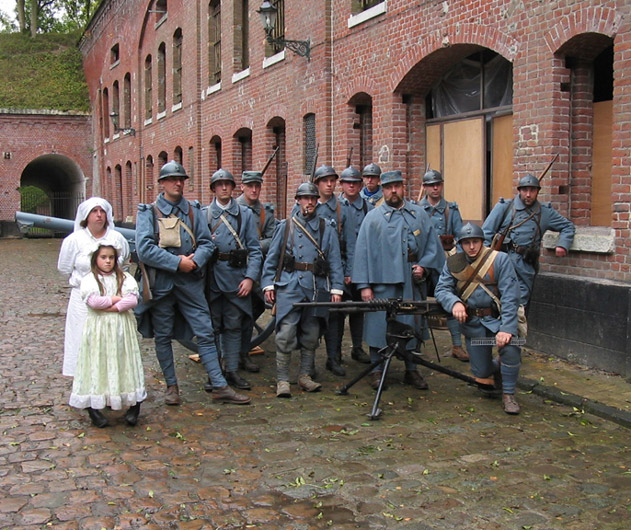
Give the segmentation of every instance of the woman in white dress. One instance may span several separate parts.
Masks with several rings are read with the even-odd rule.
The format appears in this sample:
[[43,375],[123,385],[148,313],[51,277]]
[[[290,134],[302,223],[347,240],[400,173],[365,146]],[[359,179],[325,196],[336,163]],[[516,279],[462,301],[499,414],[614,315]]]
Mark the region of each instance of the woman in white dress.
[[92,197],[81,203],[78,207],[74,225],[74,231],[63,240],[59,256],[57,268],[63,274],[69,278],[69,284],[72,289],[67,310],[65,329],[63,376],[74,376],[84,323],[87,315],[87,306],[81,298],[79,290],[81,281],[91,270],[90,256],[94,249],[94,243],[104,239],[112,240],[118,243],[120,247],[119,264],[124,267],[129,258],[129,245],[124,236],[115,230],[112,213],[112,207],[108,201],[99,197]]

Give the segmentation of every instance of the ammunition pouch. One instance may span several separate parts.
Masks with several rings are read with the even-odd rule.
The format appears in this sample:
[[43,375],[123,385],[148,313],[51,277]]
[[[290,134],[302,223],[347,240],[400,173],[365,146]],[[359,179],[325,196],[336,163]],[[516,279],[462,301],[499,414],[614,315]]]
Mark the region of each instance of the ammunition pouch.
[[326,276],[329,274],[330,268],[328,263],[322,256],[318,256],[313,263],[313,274],[317,276]]
[[444,235],[440,235],[439,237],[444,251],[448,252],[454,248],[455,246],[455,236],[450,234],[446,234]]
[[295,258],[292,254],[286,253],[284,254],[283,263],[283,269],[287,272],[292,273],[295,269]]
[[415,263],[418,261],[418,257],[417,254],[409,249],[408,250],[407,262]]
[[523,254],[523,258],[526,263],[530,265],[536,270],[538,270],[539,264],[539,256],[540,252],[539,247],[536,247],[532,245],[528,246]]
[[[311,307],[306,309],[309,311],[310,316],[318,318],[328,319],[329,311],[329,307],[323,307],[320,306],[316,307]],[[313,302],[331,302],[331,296],[329,292],[325,290],[321,289],[317,289],[314,291]]]
[[228,265],[233,268],[243,268],[247,266],[248,249],[233,249],[229,251]]
[[492,299],[491,304],[491,316],[496,319],[500,317],[501,312],[495,300]]

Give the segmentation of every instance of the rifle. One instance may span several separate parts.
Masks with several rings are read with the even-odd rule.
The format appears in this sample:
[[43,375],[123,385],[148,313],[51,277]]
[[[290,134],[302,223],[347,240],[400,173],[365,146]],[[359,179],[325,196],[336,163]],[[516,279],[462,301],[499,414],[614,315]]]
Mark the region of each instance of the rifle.
[[281,146],[277,146],[269,158],[262,171],[261,172],[261,176],[263,176],[275,157]]
[[314,182],[316,168],[319,149],[319,143],[318,143],[315,150],[312,168],[311,171],[310,182]]
[[351,165],[353,149],[354,149],[353,146],[351,146],[348,154],[347,159],[346,167],[350,167]]
[[[418,203],[422,200],[423,192],[423,190],[424,192],[422,183],[421,181],[421,186],[417,199],[417,203]],[[430,169],[430,163],[428,163],[426,169],[426,174]]]
[[423,359],[420,353],[407,351],[406,346],[409,341],[414,338],[421,339],[411,326],[395,319],[398,314],[434,315],[439,314],[446,314],[440,305],[434,300],[411,300],[396,298],[376,299],[368,301],[324,302],[305,302],[293,303],[294,307],[328,307],[331,312],[363,312],[386,311],[386,340],[387,346],[378,351],[380,358],[372,363],[350,382],[338,389],[336,393],[340,395],[347,395],[350,388],[356,383],[383,363],[382,376],[369,417],[373,420],[378,419],[381,412],[379,402],[390,363],[393,357],[419,364],[476,386],[486,393],[493,393],[498,389],[484,380],[480,380]]
[[[494,235],[490,248],[494,250],[500,251],[504,241],[510,229],[510,223],[500,235],[499,233]],[[537,178],[540,183],[551,168],[554,162],[555,162],[559,155],[557,152],[549,163],[539,175]],[[502,221],[503,224],[505,215]]]

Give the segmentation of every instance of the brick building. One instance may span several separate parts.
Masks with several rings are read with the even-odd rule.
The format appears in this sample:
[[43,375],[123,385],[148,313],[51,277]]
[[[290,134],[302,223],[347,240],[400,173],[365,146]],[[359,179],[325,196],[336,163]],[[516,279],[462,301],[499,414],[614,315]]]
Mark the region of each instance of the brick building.
[[351,164],[360,167],[374,160],[385,170],[400,169],[409,177],[408,195],[416,198],[427,163],[444,172],[447,198],[458,201],[465,219],[481,221],[500,196],[512,197],[516,181],[527,172],[538,174],[557,153],[559,157],[543,181],[541,200],[549,201],[580,228],[570,258],[558,259],[552,253],[554,234],[547,235],[531,313],[531,343],[540,349],[631,375],[627,338],[629,328],[631,139],[626,129],[631,118],[631,4],[625,1],[567,0],[425,1],[385,0],[271,1],[279,9],[274,37],[310,41],[309,59],[268,41],[258,14],[260,0],[212,0],[181,2],[166,0],[104,0],[80,42],[93,109],[94,189],[111,200],[118,220],[133,219],[137,202],[150,201],[157,195],[156,180],[160,166],[169,159],[181,160],[189,173],[186,195],[207,204],[211,197],[208,184],[211,173],[221,165],[239,176],[242,170],[261,168],[276,145],[281,150],[267,172],[264,194],[284,215],[296,185],[307,177],[318,145],[318,161],[342,169],[352,148]]
[[[36,207],[36,213],[74,219],[77,202],[91,192],[91,177],[93,173],[92,150],[91,117],[85,114],[67,113],[57,111],[0,109],[0,138],[2,155],[0,159],[0,213],[1,235],[7,235],[15,232],[14,217],[16,211],[21,209],[21,196],[19,188],[32,186],[45,191],[49,199]],[[28,201],[28,195],[22,198]]]

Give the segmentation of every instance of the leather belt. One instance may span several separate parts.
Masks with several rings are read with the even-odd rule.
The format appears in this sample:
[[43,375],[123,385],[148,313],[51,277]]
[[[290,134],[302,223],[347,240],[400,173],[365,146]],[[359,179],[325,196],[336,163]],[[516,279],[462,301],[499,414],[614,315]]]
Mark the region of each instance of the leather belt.
[[467,308],[467,312],[471,318],[472,317],[474,316],[479,317],[492,316],[493,314],[493,309],[489,307],[490,308]]
[[295,262],[293,266],[294,270],[303,271],[313,271],[313,263],[303,262]]
[[227,261],[230,259],[230,253],[217,252],[217,258],[218,260]]
[[407,261],[410,262],[417,262],[418,260],[417,254],[413,252],[409,250],[408,249]]

